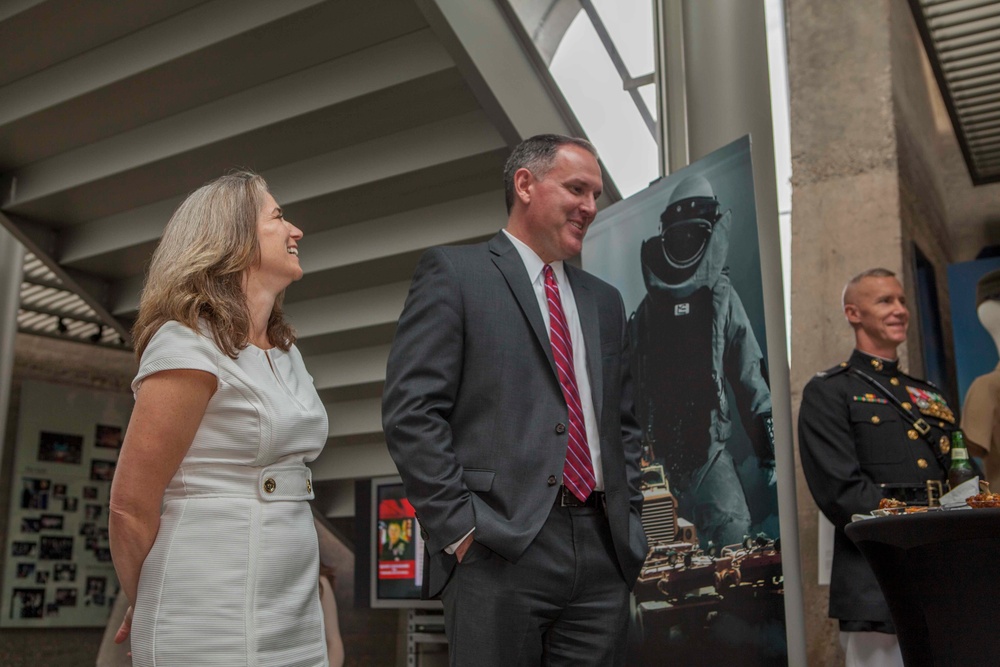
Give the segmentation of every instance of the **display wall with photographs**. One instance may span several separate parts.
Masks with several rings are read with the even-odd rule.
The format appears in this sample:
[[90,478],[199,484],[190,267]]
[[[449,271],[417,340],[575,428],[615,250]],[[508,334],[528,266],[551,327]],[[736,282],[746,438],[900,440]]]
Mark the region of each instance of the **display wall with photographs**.
[[104,626],[119,588],[112,565],[108,536],[108,504],[111,482],[133,402],[129,394],[27,381],[23,384],[12,475],[9,527],[5,549],[0,627],[71,627]]

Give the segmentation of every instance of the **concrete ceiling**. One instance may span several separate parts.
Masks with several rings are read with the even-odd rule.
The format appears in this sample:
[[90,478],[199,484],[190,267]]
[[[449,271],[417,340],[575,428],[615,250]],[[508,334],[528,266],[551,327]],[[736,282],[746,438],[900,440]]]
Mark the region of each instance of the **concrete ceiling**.
[[34,254],[29,264],[47,287],[73,292],[80,302],[45,326],[60,322],[87,338],[104,322],[103,343],[127,340],[148,260],[173,209],[192,190],[235,166],[262,172],[288,216],[307,234],[300,246],[305,278],[288,289],[285,308],[299,335],[299,346],[330,414],[330,446],[313,468],[318,481],[393,473],[380,430],[379,405],[386,356],[417,256],[431,244],[471,242],[489,237],[505,223],[500,170],[511,145],[540,131],[582,133],[506,10],[492,0],[161,0],[115,3],[93,0],[20,0],[0,7],[0,207],[0,222]]

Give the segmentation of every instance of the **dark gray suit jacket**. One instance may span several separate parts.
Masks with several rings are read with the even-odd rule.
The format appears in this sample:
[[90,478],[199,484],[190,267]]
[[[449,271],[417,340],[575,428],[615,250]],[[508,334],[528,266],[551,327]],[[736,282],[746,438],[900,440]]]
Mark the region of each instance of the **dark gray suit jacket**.
[[[425,535],[431,565],[423,593],[432,598],[440,593],[457,561],[443,550],[475,527],[474,539],[511,562],[517,562],[547,518],[561,481],[567,445],[567,408],[559,384],[544,321],[523,262],[510,240],[501,232],[484,244],[429,249],[419,261],[389,357],[383,401],[383,425],[388,445]],[[626,319],[620,293],[608,284],[568,264],[566,269],[581,321],[600,437],[609,523],[623,580],[632,587],[646,554],[646,541],[640,520],[642,497],[639,487],[640,430],[634,417]]]

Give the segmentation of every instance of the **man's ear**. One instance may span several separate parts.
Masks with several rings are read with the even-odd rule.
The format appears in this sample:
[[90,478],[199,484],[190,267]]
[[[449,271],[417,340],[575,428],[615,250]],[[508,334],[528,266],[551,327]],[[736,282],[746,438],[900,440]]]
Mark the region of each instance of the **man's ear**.
[[529,204],[532,196],[531,187],[535,181],[534,176],[531,171],[523,167],[516,171],[513,177],[514,194],[516,199],[520,200],[523,205]]
[[849,323],[855,324],[860,322],[860,314],[858,309],[856,305],[852,304],[845,304],[844,308],[844,312],[845,316]]

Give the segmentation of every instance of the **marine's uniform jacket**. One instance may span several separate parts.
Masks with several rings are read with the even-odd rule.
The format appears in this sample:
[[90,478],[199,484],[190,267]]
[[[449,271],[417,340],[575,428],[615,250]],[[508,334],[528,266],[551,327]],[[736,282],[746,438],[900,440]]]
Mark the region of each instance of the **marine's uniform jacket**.
[[[815,376],[804,388],[798,423],[800,452],[805,476],[816,503],[836,528],[830,597],[829,616],[846,621],[867,621],[892,626],[889,610],[875,578],[863,556],[843,531],[853,514],[875,510],[883,497],[895,495],[879,484],[909,484],[919,488],[928,480],[945,480],[949,464],[950,436],[958,427],[957,418],[937,387],[899,371],[898,362],[879,359],[856,350],[848,361]],[[914,417],[908,420],[877,390],[850,369],[863,372],[891,392]],[[912,423],[921,417],[931,430],[923,437]]]

